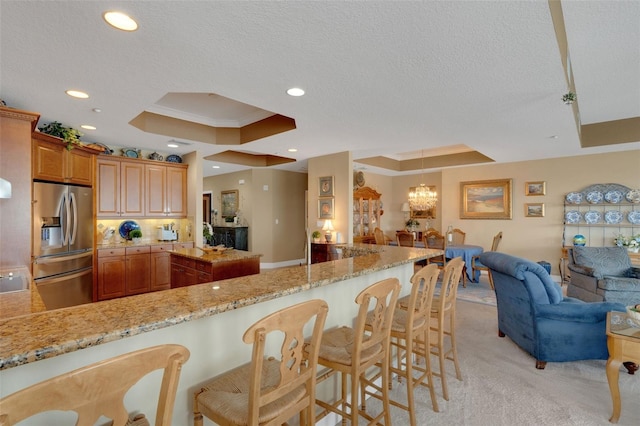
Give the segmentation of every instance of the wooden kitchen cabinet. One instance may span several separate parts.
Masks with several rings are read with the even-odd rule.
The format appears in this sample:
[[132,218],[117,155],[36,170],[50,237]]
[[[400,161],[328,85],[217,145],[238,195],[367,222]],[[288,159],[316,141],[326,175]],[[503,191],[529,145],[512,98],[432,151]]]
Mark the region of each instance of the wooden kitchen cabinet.
[[221,280],[249,275],[258,274],[260,271],[259,257],[251,258],[230,260],[222,262],[212,262],[204,260],[197,260],[173,254],[171,256],[171,288],[175,288]]
[[116,216],[141,217],[145,215],[144,203],[145,191],[145,181],[144,164],[135,162],[98,158],[97,163],[97,209],[96,213],[97,217],[111,217]]
[[186,169],[181,167],[168,166],[163,164],[145,164],[146,200],[145,216],[155,216],[182,217],[186,216]]
[[98,152],[92,149],[79,146],[75,146],[70,150],[67,149],[67,143],[61,139],[53,136],[38,132],[34,132],[32,136],[32,178],[49,182],[70,183],[89,186],[93,186],[94,182],[94,159]]
[[162,245],[155,245],[151,246],[150,265],[150,291],[166,290],[171,288],[171,261],[169,251],[173,249],[173,244],[164,244]]
[[339,256],[337,252],[335,243],[330,243],[323,242],[319,243],[311,243],[311,263],[317,263],[330,261],[339,259]]
[[138,246],[134,247],[126,247],[126,266],[125,295],[131,295],[149,292],[150,288],[150,246]]
[[125,248],[120,248],[116,249],[102,249],[97,251],[97,261],[98,265],[97,282],[97,300],[105,300],[125,296],[126,265],[125,258]]

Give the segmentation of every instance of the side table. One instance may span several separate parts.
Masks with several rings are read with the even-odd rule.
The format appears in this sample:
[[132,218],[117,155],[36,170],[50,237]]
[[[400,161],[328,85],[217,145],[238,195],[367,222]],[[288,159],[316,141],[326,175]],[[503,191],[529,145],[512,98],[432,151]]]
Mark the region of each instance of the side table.
[[606,373],[613,404],[613,413],[609,420],[612,424],[618,422],[621,410],[621,401],[618,381],[619,379],[620,367],[623,362],[631,362],[640,363],[640,327],[631,324],[629,318],[625,313],[617,312],[608,312],[606,329],[608,350],[610,356],[606,364]]

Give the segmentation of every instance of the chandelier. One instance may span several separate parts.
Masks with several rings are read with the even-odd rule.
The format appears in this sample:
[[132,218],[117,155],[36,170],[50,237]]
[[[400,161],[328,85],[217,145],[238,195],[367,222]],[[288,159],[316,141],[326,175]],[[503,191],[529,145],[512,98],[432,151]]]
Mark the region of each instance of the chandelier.
[[[431,191],[423,182],[418,187],[414,188],[409,194],[409,201],[412,211],[424,211],[429,210],[434,207],[437,201],[437,194],[435,191]],[[422,180],[424,172],[424,167],[423,162],[424,158],[423,151],[421,151],[421,166],[422,170],[421,179]]]

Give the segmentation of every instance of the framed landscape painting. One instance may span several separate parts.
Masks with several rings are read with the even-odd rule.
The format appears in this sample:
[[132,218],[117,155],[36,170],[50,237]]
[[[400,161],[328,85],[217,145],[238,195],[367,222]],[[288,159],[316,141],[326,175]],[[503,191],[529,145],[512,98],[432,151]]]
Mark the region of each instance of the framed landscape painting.
[[500,179],[498,180],[493,180],[462,182],[460,184],[461,197],[460,214],[460,219],[512,219],[512,179]]
[[525,203],[525,216],[528,217],[544,217],[544,203]]
[[546,194],[546,182],[542,181],[536,182],[526,182],[525,187],[525,194],[528,196],[541,196]]

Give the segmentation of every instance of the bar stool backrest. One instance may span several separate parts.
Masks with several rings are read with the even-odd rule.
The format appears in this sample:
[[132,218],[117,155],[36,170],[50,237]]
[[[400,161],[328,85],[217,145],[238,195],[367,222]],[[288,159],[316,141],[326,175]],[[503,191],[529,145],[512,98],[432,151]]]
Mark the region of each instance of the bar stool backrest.
[[74,411],[78,414],[77,426],[94,425],[102,415],[113,420],[113,425],[125,425],[130,418],[124,404],[125,393],[143,377],[154,370],[164,369],[156,415],[155,426],[170,426],[172,422],[173,409],[181,367],[189,359],[190,353],[184,346],[168,344],[148,348],[125,354],[77,369],[36,384],[7,396],[0,400],[0,426],[12,425],[37,414],[53,410]]

